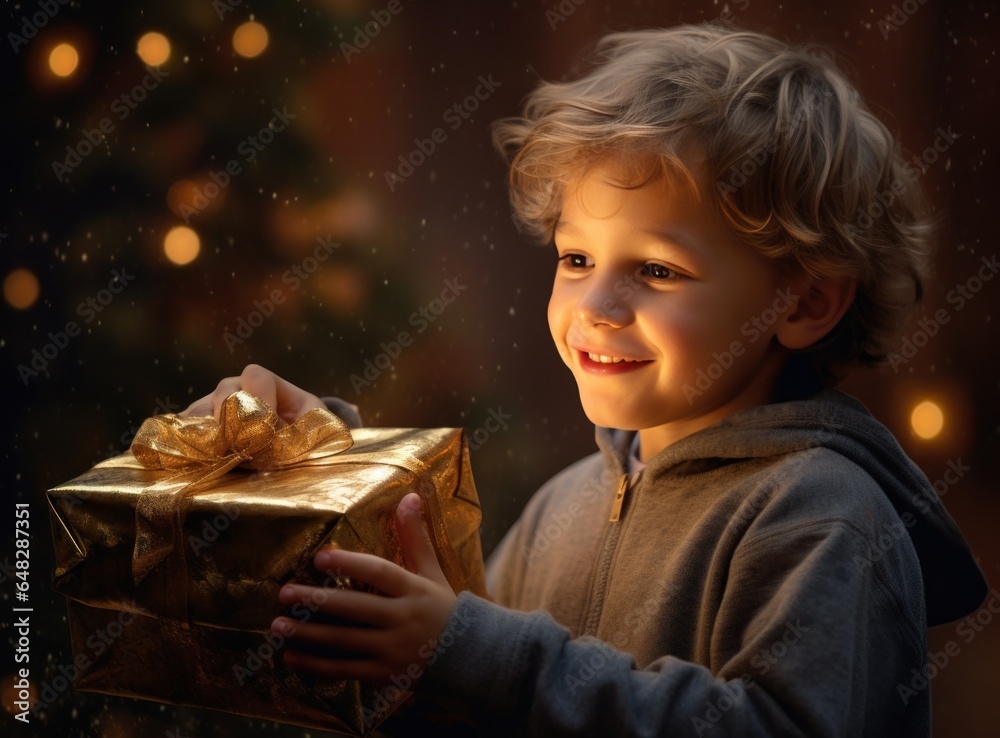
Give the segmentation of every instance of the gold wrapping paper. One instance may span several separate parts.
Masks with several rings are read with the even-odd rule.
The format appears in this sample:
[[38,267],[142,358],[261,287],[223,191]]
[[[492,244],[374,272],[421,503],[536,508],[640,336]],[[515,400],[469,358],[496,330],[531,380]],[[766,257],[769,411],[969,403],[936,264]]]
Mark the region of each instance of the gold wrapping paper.
[[403,565],[395,524],[395,506],[411,490],[421,494],[429,532],[452,588],[486,595],[478,530],[481,516],[463,431],[456,429],[349,429],[327,410],[312,410],[288,426],[265,403],[241,391],[227,399],[219,420],[161,415],[145,421],[128,453],[105,461],[48,493],[56,555],[55,589],[68,597],[74,660],[88,664],[74,684],[80,689],[202,707],[363,736],[378,724],[370,718],[376,705],[385,705],[386,691],[362,683],[311,678],[286,669],[275,653],[269,623],[281,613],[277,593],[288,580],[341,587],[356,586],[343,578],[328,582],[312,565],[313,554],[325,545],[375,554]]

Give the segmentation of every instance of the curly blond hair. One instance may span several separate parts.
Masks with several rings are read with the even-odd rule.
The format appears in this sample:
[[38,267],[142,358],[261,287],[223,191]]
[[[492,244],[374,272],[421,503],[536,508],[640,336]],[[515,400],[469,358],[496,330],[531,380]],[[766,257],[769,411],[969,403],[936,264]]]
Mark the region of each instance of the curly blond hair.
[[522,116],[502,119],[493,123],[493,143],[508,163],[511,206],[522,231],[547,244],[558,220],[564,187],[585,169],[611,155],[633,162],[652,160],[649,179],[662,173],[696,182],[703,202],[717,210],[737,235],[764,256],[778,260],[782,269],[802,270],[818,278],[851,277],[857,281],[856,297],[845,316],[824,340],[806,350],[805,364],[823,386],[835,384],[850,365],[881,363],[922,294],[929,261],[931,227],[915,171],[904,160],[898,142],[883,123],[871,113],[852,84],[823,49],[813,46],[793,47],[768,36],[718,23],[607,34],[598,44],[599,64],[575,82],[543,83],[528,96]]

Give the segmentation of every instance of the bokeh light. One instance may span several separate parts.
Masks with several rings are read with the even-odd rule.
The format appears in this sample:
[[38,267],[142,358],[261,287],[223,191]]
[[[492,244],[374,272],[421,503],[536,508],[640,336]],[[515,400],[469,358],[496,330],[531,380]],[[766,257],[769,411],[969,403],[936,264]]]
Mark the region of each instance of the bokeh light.
[[911,414],[911,426],[918,437],[925,439],[935,438],[942,430],[944,423],[944,417],[941,408],[935,403],[929,400],[922,402],[915,406]]
[[200,238],[194,230],[185,226],[176,226],[165,235],[163,248],[166,256],[172,263],[180,266],[188,264],[195,260],[200,252]]
[[226,198],[226,189],[218,187],[207,175],[197,174],[191,179],[184,179],[176,181],[167,191],[167,203],[172,212],[176,215],[187,220],[193,216],[201,216],[210,214],[217,211]]
[[38,280],[33,272],[27,269],[21,268],[11,271],[5,278],[3,284],[3,292],[4,298],[8,304],[15,308],[23,310],[32,306],[38,298],[40,289]]
[[158,66],[164,63],[169,59],[171,52],[171,48],[169,40],[162,34],[158,32],[148,32],[139,39],[137,46],[137,54],[144,63],[151,66]]
[[79,63],[79,55],[76,48],[72,45],[68,43],[61,43],[54,47],[50,53],[48,61],[50,70],[57,76],[62,77],[67,77],[73,74],[77,68]]
[[14,704],[15,700],[21,700],[23,696],[27,696],[27,701],[33,705],[35,704],[38,694],[34,683],[29,680],[27,691],[22,687],[17,686],[21,681],[19,676],[15,681],[15,675],[11,674],[0,679],[0,696],[3,700],[4,711],[9,715],[13,715],[19,712]]
[[245,58],[253,58],[260,55],[266,49],[269,39],[267,29],[261,24],[255,21],[249,21],[242,24],[235,30],[232,40],[234,51]]

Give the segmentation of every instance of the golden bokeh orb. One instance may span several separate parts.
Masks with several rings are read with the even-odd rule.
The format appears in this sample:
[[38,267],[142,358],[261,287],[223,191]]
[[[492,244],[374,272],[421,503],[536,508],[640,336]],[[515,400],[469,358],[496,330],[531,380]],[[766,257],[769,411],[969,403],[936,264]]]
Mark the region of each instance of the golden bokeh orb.
[[34,708],[38,695],[38,691],[34,683],[28,679],[27,689],[23,685],[23,680],[19,677],[15,680],[15,673],[0,678],[0,697],[3,701],[4,710],[7,714],[12,716],[19,713],[14,701],[28,701]]
[[163,249],[166,256],[169,261],[179,266],[189,264],[197,258],[200,252],[200,238],[194,230],[185,226],[176,226],[167,233],[164,239]]
[[68,43],[61,43],[54,47],[50,53],[48,61],[50,70],[58,77],[67,77],[73,74],[77,69],[79,62],[79,54],[76,48],[72,45]]
[[158,32],[152,31],[143,35],[139,40],[137,46],[137,54],[144,63],[150,66],[158,66],[164,63],[169,59],[171,52],[171,46],[169,40],[162,34]]
[[240,25],[233,34],[232,43],[235,52],[245,58],[253,58],[259,56],[267,47],[269,40],[267,29],[257,21],[249,21]]
[[915,434],[923,439],[931,439],[940,434],[944,424],[944,417],[942,409],[935,402],[927,400],[916,405],[911,414],[911,426]]
[[40,290],[38,279],[32,271],[24,268],[19,268],[10,272],[5,278],[3,284],[3,295],[7,303],[14,308],[24,310],[30,307],[37,301]]

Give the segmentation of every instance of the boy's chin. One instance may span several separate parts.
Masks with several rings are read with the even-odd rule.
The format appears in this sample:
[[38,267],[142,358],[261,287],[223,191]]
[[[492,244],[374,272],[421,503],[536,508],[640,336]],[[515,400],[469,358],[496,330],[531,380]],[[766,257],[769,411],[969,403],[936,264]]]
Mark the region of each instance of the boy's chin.
[[636,424],[634,417],[620,408],[607,407],[608,405],[582,402],[583,409],[588,419],[597,426],[625,430],[639,430],[640,426]]

